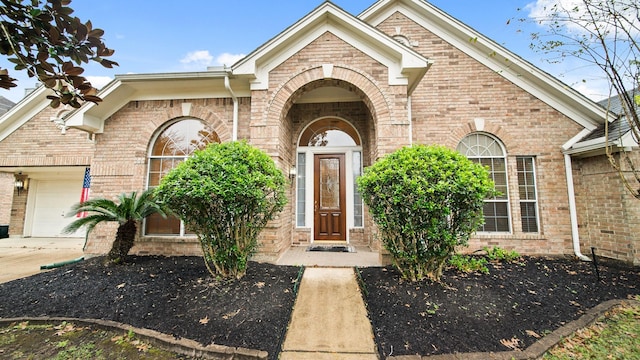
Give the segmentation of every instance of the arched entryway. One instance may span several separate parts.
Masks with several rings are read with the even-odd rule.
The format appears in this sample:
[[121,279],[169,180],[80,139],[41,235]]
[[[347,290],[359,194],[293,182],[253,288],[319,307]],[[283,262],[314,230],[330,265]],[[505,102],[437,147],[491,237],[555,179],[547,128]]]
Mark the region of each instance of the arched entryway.
[[335,116],[319,118],[308,124],[300,134],[297,144],[296,158],[295,225],[297,229],[309,229],[309,242],[326,241],[344,243],[350,243],[350,229],[360,229],[364,227],[363,204],[355,183],[362,170],[362,138],[354,126],[346,120]]
[[[271,92],[254,92],[255,105],[264,104],[265,110],[251,120],[251,141],[270,155],[282,169],[291,174],[291,185],[289,189],[289,204],[273,227],[263,230],[262,250],[278,254],[291,245],[306,245],[320,241],[341,242],[356,246],[367,246],[375,250],[380,249],[371,220],[364,211],[357,193],[355,180],[362,168],[370,165],[379,157],[398,147],[410,143],[410,128],[407,102],[392,95],[399,92],[401,88],[391,88],[385,83],[361,71],[343,66],[324,65],[306,69],[290,77]],[[316,225],[315,212],[316,190],[315,185],[316,161],[329,172],[331,166],[337,166],[337,173],[344,174],[343,192],[344,203],[340,203],[340,212],[322,214],[327,222]],[[302,140],[310,140],[313,136],[303,135],[305,131],[323,123],[332,122],[336,128],[330,131],[343,132],[354,142],[346,146],[310,146]],[[315,232],[325,226],[327,236]]]

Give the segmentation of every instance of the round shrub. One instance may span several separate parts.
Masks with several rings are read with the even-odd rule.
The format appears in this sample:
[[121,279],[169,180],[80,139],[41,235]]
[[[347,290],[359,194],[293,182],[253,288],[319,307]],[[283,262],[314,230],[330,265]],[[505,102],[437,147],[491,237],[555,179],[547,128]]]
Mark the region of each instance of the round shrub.
[[428,146],[418,145],[401,149],[381,159],[365,170],[357,182],[364,201],[378,227],[383,245],[390,253],[393,264],[400,272],[404,278],[415,281],[428,277],[438,281],[447,260],[455,251],[457,246],[466,246],[470,235],[483,223],[482,210],[485,198],[494,193],[494,185],[484,167],[469,160],[459,153],[442,146]]
[[196,151],[192,156],[172,170],[164,177],[156,191],[157,198],[186,223],[188,229],[196,233],[202,246],[205,263],[213,276],[241,278],[245,273],[249,258],[257,250],[257,239],[260,232],[275,215],[281,211],[286,203],[285,190],[286,181],[282,172],[267,154],[242,141],[210,145],[202,151]]

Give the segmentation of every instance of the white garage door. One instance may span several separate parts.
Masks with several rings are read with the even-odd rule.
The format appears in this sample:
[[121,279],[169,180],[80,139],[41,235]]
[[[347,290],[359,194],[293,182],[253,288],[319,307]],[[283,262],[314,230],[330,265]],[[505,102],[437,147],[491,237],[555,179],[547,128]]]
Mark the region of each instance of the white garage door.
[[82,188],[82,177],[76,180],[53,180],[47,181],[43,180],[37,181],[34,201],[33,206],[33,213],[31,229],[31,236],[36,237],[59,237],[80,236],[77,234],[63,234],[62,229],[68,224],[76,219],[75,217],[65,217],[72,205],[79,202]]

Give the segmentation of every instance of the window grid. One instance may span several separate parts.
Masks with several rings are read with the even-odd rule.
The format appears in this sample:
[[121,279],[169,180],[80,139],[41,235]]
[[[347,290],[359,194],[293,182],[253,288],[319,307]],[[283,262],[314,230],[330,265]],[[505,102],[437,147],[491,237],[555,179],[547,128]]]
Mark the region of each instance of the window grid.
[[488,168],[491,178],[495,185],[495,189],[499,192],[493,197],[485,199],[485,203],[483,207],[484,224],[480,227],[479,231],[484,232],[511,232],[510,220],[508,188],[506,158],[503,148],[497,139],[485,134],[479,133],[467,135],[458,145],[457,150],[471,160]]
[[537,205],[537,195],[535,177],[534,157],[517,157],[517,167],[519,191],[522,227],[522,231],[526,233],[539,233]]
[[[155,140],[148,157],[148,188],[154,188],[158,186],[161,180],[167,173],[189,157],[196,150],[203,149],[211,143],[219,143],[220,139],[216,133],[210,130],[202,121],[195,119],[184,119],[172,123],[161,131]],[[186,230],[183,222],[175,216],[170,216],[163,218],[157,213],[146,218],[144,222],[144,234],[148,236],[181,236],[193,233]]]

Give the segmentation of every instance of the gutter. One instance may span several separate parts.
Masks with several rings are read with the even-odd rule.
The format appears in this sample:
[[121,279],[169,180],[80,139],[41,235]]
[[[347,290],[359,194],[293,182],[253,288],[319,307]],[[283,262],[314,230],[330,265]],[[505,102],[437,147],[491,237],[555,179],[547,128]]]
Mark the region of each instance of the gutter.
[[224,83],[225,87],[229,92],[232,98],[233,102],[233,122],[232,137],[232,141],[237,141],[238,137],[237,138],[238,130],[238,115],[239,109],[238,104],[238,100],[230,85],[229,72],[225,73]]

